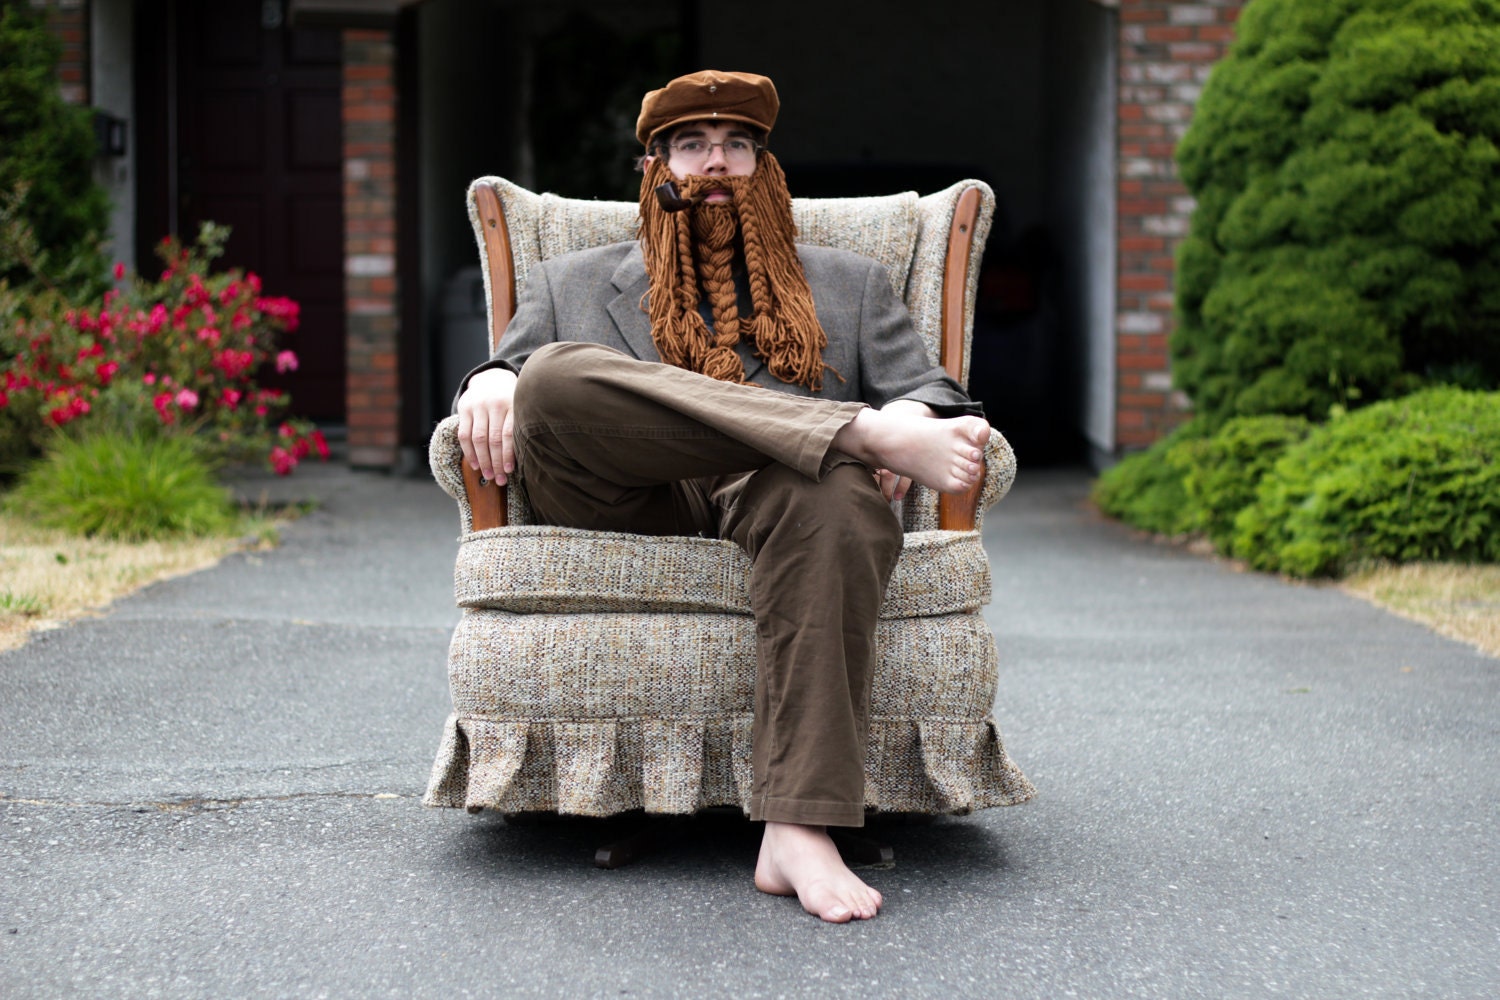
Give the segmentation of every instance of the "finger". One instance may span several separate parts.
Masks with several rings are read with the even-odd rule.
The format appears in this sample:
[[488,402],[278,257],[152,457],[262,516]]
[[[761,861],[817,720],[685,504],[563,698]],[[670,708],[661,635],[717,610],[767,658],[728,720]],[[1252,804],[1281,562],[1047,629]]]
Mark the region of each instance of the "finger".
[[897,476],[888,470],[882,469],[877,472],[878,482],[884,499],[888,502],[894,500],[894,492],[897,482]]
[[904,499],[911,487],[913,480],[908,477],[900,477],[897,481],[894,488],[894,500],[899,501]]
[[457,430],[457,438],[463,454],[464,461],[472,468],[477,470],[479,466],[475,449],[471,440],[472,424],[472,416],[469,410],[461,405],[459,411],[459,420]]
[[515,471],[515,456],[513,436],[513,409],[507,412],[502,425],[502,470],[507,476]]
[[475,451],[477,467],[484,479],[493,479],[493,463],[489,449],[488,413],[483,407],[475,407],[470,437]]
[[492,474],[490,478],[503,485],[505,481],[504,459],[505,417],[493,408],[487,413],[488,445]]

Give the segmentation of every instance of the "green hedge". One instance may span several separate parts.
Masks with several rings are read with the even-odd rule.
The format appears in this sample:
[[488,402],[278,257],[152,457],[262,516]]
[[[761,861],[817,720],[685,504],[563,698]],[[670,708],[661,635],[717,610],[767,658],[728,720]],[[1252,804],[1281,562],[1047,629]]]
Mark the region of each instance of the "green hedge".
[[1322,420],[1343,409],[1443,382],[1488,389],[1500,386],[1500,0],[1250,0],[1238,22],[1236,43],[1210,77],[1177,153],[1181,173],[1198,204],[1176,265],[1179,323],[1171,340],[1174,378],[1192,400],[1198,417],[1214,427],[1237,415],[1280,413]]
[[1256,568],[1301,576],[1336,575],[1367,561],[1457,560],[1494,562],[1500,559],[1500,393],[1480,393],[1445,387],[1370,406],[1335,420],[1286,450],[1258,485],[1255,501],[1236,518],[1233,551]]
[[1093,488],[1092,499],[1104,513],[1122,520],[1139,529],[1165,535],[1181,535],[1195,530],[1199,519],[1197,511],[1185,490],[1183,470],[1171,457],[1179,447],[1200,440],[1202,433],[1202,424],[1189,423],[1144,451],[1128,455],[1100,476]]
[[1306,438],[1314,426],[1303,418],[1274,415],[1231,419],[1214,437],[1185,441],[1171,450],[1167,461],[1179,472],[1193,530],[1204,533],[1220,552],[1228,552],[1232,546],[1236,516],[1255,500],[1258,482],[1288,447]]
[[1500,562],[1500,394],[1443,387],[1372,405],[1318,427],[1300,418],[1274,416],[1237,418],[1207,437],[1198,422],[1108,470],[1096,484],[1093,497],[1103,511],[1143,530],[1172,535],[1202,533],[1220,552],[1246,560],[1253,568],[1302,576],[1338,575],[1365,562],[1435,560]]

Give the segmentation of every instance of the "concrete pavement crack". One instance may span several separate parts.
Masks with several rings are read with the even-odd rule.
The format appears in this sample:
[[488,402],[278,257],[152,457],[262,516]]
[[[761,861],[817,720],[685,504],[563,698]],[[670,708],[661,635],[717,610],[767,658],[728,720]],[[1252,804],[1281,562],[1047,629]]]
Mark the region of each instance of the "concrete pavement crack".
[[62,800],[15,798],[0,795],[0,806],[12,804],[48,808],[82,808],[127,809],[136,812],[194,813],[231,810],[246,805],[325,799],[330,800],[395,800],[413,797],[395,793],[345,792],[307,792],[280,795],[219,798],[193,797],[171,800],[139,801],[87,801],[77,802]]

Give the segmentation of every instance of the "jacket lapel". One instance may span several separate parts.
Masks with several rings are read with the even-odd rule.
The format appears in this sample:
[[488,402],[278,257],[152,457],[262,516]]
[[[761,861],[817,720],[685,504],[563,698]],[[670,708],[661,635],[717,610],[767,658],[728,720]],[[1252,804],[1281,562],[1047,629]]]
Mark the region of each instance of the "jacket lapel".
[[620,337],[638,359],[651,362],[660,362],[660,357],[651,334],[649,314],[642,308],[649,285],[640,250],[637,248],[623,258],[611,277],[612,284],[620,293],[607,304],[607,310],[615,324]]
[[[621,338],[638,359],[653,362],[661,362],[652,336],[649,316],[643,304],[650,305],[645,297],[650,287],[641,253],[638,247],[622,259],[611,276],[611,282],[620,293],[608,303],[607,308]],[[753,354],[747,342],[742,340],[738,346],[747,379],[753,379],[764,367],[764,362]]]

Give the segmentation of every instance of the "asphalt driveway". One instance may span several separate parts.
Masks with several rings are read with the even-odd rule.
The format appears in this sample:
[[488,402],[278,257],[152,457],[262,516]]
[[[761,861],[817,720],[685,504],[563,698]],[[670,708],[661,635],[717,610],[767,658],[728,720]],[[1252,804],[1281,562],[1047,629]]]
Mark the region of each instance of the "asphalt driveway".
[[289,527],[278,551],[235,555],[215,568],[154,587],[0,658],[0,987],[13,997],[430,996],[1492,997],[1500,993],[1500,662],[1327,588],[1286,583],[1145,541],[1089,513],[1080,472],[1026,472],[986,527],[996,589],[988,614],[1004,660],[998,716],[1011,753],[1041,790],[1035,802],[964,818],[878,827],[896,849],[896,867],[866,873],[889,902],[876,921],[828,927],[750,885],[757,830],[731,816],[686,823],[668,849],[617,872],[592,868],[591,851],[619,828],[585,820],[513,825],[418,804],[447,710],[445,671],[457,513],[432,483],[326,468],[272,486],[318,495],[322,508]]

